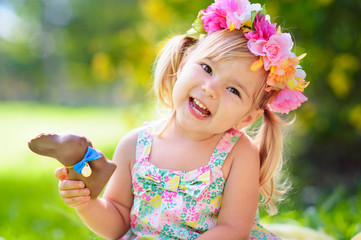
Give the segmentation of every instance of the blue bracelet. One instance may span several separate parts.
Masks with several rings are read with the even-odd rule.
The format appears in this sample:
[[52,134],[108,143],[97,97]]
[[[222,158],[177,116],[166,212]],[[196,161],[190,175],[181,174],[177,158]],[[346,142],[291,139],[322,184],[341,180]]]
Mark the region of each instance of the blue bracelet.
[[86,162],[92,161],[98,159],[102,157],[100,154],[98,154],[96,150],[88,146],[87,151],[85,155],[84,159],[83,159],[74,165],[65,168],[72,168],[77,172],[85,177],[87,177],[91,175],[91,170],[89,164]]

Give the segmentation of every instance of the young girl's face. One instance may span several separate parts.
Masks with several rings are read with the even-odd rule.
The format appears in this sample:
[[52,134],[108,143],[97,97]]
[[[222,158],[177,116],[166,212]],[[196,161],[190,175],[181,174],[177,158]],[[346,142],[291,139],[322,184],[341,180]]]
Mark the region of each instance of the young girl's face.
[[229,60],[221,60],[216,62],[206,58],[200,58],[189,56],[181,66],[177,75],[177,80],[174,86],[173,93],[173,99],[177,123],[181,124],[185,129],[206,133],[216,134],[224,132],[233,127],[242,128],[248,125],[254,121],[262,114],[263,110],[254,110],[253,97],[257,89],[262,86],[262,77],[263,73],[261,71],[253,72],[250,69],[251,61],[246,58],[236,58]]

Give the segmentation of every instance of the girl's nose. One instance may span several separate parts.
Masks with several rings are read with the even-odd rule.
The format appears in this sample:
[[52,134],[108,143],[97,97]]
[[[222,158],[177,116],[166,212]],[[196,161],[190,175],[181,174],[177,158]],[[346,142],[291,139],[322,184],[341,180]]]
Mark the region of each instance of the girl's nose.
[[217,85],[215,81],[208,81],[204,83],[201,88],[205,95],[213,99],[217,99],[218,97],[217,86],[215,85]]

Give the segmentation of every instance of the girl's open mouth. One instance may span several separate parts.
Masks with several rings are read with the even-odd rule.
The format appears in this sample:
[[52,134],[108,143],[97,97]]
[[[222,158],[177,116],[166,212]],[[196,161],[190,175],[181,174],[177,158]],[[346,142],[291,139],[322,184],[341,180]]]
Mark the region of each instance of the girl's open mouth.
[[204,119],[209,117],[211,116],[211,112],[207,109],[205,105],[198,100],[194,98],[190,97],[189,99],[189,103],[190,109],[193,114],[196,117],[200,119]]

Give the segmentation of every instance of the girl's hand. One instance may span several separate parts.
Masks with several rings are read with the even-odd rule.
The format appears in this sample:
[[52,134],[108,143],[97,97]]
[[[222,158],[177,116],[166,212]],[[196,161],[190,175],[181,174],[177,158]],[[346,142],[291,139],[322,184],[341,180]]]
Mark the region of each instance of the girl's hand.
[[67,180],[67,169],[65,168],[59,168],[55,170],[55,177],[59,179],[59,192],[65,204],[72,208],[79,209],[85,207],[86,207],[89,202],[90,198],[90,191],[87,187],[86,189],[83,181]]

